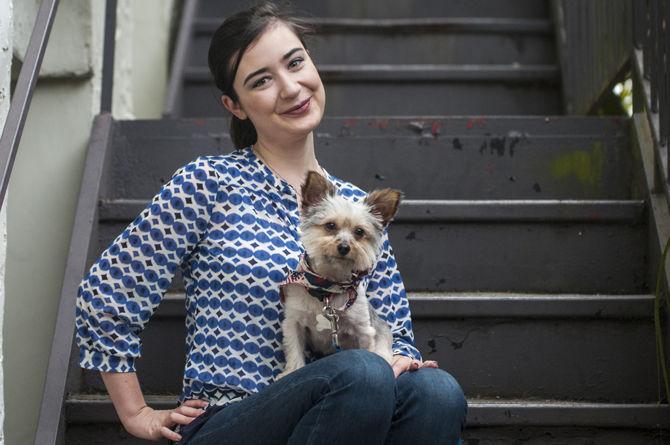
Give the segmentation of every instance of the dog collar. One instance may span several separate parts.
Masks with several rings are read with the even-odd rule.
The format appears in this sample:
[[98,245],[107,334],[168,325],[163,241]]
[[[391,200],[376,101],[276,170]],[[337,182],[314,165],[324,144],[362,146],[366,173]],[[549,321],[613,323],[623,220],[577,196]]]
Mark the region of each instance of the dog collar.
[[306,252],[301,255],[297,270],[290,273],[286,279],[280,285],[280,299],[283,304],[285,298],[283,290],[283,286],[287,284],[298,284],[303,286],[307,289],[308,293],[323,303],[325,299],[346,292],[348,299],[340,310],[346,310],[355,302],[357,295],[357,289],[358,285],[365,276],[369,274],[369,270],[354,272],[349,281],[343,282],[332,281],[318,274],[312,270],[307,253]]

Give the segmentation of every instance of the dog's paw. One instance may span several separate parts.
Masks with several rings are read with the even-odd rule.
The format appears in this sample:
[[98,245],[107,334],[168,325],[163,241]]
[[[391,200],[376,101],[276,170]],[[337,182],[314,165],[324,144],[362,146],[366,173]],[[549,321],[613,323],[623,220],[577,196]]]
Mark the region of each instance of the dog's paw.
[[291,372],[285,371],[283,371],[275,377],[276,382],[278,380],[279,380],[289,374]]

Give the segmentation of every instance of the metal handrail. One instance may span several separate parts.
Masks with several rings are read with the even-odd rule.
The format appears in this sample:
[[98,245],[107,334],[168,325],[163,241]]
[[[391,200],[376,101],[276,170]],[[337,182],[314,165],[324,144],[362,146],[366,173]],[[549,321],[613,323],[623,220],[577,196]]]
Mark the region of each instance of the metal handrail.
[[[648,111],[653,114],[658,113],[658,125],[655,129],[658,137],[658,143],[667,148],[668,142],[670,111],[670,28],[670,0],[641,0],[633,2],[634,32],[634,46],[641,59],[642,77],[649,82],[649,107]],[[666,166],[666,172],[670,172],[670,166]]]
[[75,309],[78,286],[86,270],[89,250],[97,217],[97,200],[113,134],[113,119],[111,115],[117,0],[107,0],[106,3],[100,114],[94,118],[89,142],[79,198],[77,206],[60,298],[56,323],[51,348],[34,445],[51,445],[63,443],[66,423],[64,409],[69,368],[73,346]]
[[198,0],[184,0],[184,5],[182,14],[174,57],[172,61],[171,73],[168,88],[168,92],[163,117],[177,117],[178,113],[181,113],[181,101],[182,101],[184,69],[189,52],[189,44],[193,31],[193,26],[194,20],[198,6]]
[[631,43],[631,0],[554,0],[552,4],[556,26],[556,40],[562,75],[564,110],[566,114],[592,114],[617,81],[623,77],[628,68]]
[[656,189],[665,193],[666,199],[670,206],[670,164],[668,160],[668,148],[670,109],[670,28],[670,0],[641,0],[633,2],[633,51],[632,60],[635,90],[633,96],[634,111],[644,113],[648,118],[654,143],[656,166],[654,170],[654,185]]
[[46,49],[58,6],[59,0],[43,0],[40,6],[14,92],[14,95],[10,103],[9,110],[0,139],[0,195],[0,208],[3,205],[14,162],[31,102],[33,93]]

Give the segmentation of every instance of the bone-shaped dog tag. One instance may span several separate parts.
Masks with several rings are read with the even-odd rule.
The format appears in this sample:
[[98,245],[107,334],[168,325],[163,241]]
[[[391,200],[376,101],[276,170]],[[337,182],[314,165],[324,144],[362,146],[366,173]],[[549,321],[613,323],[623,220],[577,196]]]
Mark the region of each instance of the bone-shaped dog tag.
[[329,320],[325,316],[321,314],[317,314],[316,319],[317,320],[316,329],[319,331],[330,330],[331,326],[331,324]]

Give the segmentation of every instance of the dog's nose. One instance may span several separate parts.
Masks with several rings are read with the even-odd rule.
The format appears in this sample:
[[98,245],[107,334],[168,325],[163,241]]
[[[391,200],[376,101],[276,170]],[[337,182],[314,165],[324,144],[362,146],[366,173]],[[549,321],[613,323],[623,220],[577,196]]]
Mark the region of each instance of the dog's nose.
[[342,243],[338,245],[337,248],[338,251],[341,256],[345,256],[350,250],[350,246],[348,244]]

